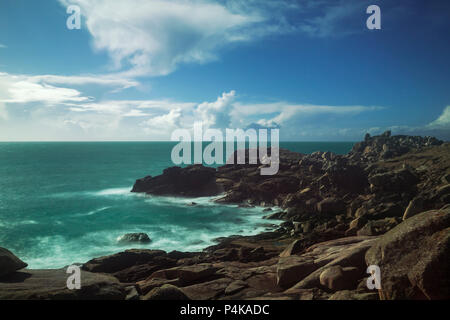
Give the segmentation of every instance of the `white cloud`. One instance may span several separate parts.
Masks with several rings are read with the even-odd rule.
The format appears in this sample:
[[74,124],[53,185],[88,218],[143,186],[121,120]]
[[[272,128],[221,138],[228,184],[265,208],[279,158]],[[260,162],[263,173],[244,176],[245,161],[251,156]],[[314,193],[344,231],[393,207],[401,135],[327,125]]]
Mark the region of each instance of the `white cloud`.
[[8,120],[9,118],[9,117],[6,107],[4,103],[0,102],[0,120]]
[[447,106],[443,111],[441,115],[435,120],[429,124],[428,123],[427,128],[434,129],[441,129],[445,128],[450,129],[450,106]]
[[0,43],[0,48],[7,48],[7,46],[3,44]]
[[123,116],[126,117],[139,117],[150,116],[150,114],[146,113],[145,113],[141,110],[135,109],[131,109],[131,110],[124,114]]
[[235,9],[230,8],[223,2],[208,0],[130,0],[126,1],[116,0],[59,0],[63,5],[74,4],[79,5],[86,22],[86,26],[93,38],[93,45],[96,50],[106,51],[110,56],[116,69],[128,70],[121,75],[135,76],[152,75],[165,75],[175,70],[178,64],[191,62],[202,63],[216,59],[216,49],[237,41],[247,41],[252,39],[250,27],[264,21],[265,18],[253,12],[239,12]]
[[223,93],[216,101],[212,102],[204,102],[198,105],[195,111],[194,115],[197,121],[201,121],[205,127],[213,127],[217,128],[228,127],[231,120],[230,116],[230,112],[232,107],[232,103],[235,97],[235,91],[233,90],[228,93]]
[[109,114],[122,115],[124,110],[124,106],[110,102],[111,103],[107,103],[101,102],[103,103],[94,103],[75,105],[71,104],[74,105],[68,109],[71,111],[76,112],[88,112],[100,114]]
[[89,100],[89,98],[81,95],[81,92],[74,89],[68,88],[57,87],[41,82],[32,79],[32,78],[25,76],[10,75],[5,73],[0,73],[0,102],[7,103],[18,103],[41,102],[51,105],[59,103],[71,101],[74,102],[80,102]]
[[[295,135],[295,121],[315,115],[353,115],[363,112],[378,110],[382,107],[358,106],[329,106],[287,103],[282,102],[251,104],[237,101],[235,90],[223,93],[215,100],[198,103],[194,102],[173,101],[168,99],[156,100],[102,100],[96,101],[77,90],[69,87],[58,87],[50,84],[76,85],[90,81],[108,86],[128,85],[124,82],[110,82],[104,79],[97,82],[89,78],[52,76],[28,76],[0,73],[0,119],[14,118],[9,123],[23,119],[33,121],[32,130],[40,125],[55,129],[48,129],[46,133],[64,131],[69,136],[71,131],[76,138],[82,133],[86,139],[108,139],[112,137],[119,138],[161,140],[169,139],[173,130],[179,128],[192,129],[194,122],[202,122],[204,127],[223,128],[267,127],[269,128],[282,127],[285,132],[288,127]],[[23,110],[11,109],[8,115],[4,104],[24,104]],[[49,105],[58,106],[58,108],[44,108]],[[37,132],[29,132],[34,136]],[[34,108],[27,108],[30,104]]]
[[276,124],[281,125],[292,119],[320,114],[333,114],[340,115],[357,114],[363,112],[380,110],[384,107],[374,106],[331,106],[321,105],[299,104],[293,104],[285,102],[275,102],[277,103],[255,104],[245,104],[237,103],[232,112],[235,118],[238,118],[255,115],[261,116],[270,114],[273,117],[268,119],[264,118],[258,120],[258,123],[262,125],[268,126]]
[[[83,96],[81,92],[73,88],[66,87],[68,86],[75,86],[88,85],[92,84],[123,89],[140,85],[135,81],[123,78],[103,76],[70,76],[48,75],[38,75],[34,76],[28,75],[17,75],[0,72],[0,102],[7,103],[18,103],[41,102],[48,105],[52,105],[60,103],[73,102],[85,102],[92,99],[89,97]],[[61,85],[65,85],[63,88]]]
[[188,102],[179,102],[168,100],[145,100],[143,101],[129,101],[129,103],[131,103],[135,104],[137,108],[146,109],[153,109],[170,110],[174,108],[178,108],[182,110],[188,110],[193,108],[197,105],[196,103]]
[[92,84],[104,86],[118,87],[124,89],[138,86],[139,82],[125,78],[122,78],[109,75],[97,75],[75,76],[44,75],[40,75],[36,76],[30,76],[27,78],[31,81],[42,82],[54,84],[79,85],[83,85]]
[[171,137],[167,135],[169,135],[170,131],[180,127],[181,125],[181,120],[182,114],[181,110],[179,108],[171,110],[169,113],[163,115],[154,117],[147,120],[142,124],[145,128],[144,130],[147,134],[160,136]]

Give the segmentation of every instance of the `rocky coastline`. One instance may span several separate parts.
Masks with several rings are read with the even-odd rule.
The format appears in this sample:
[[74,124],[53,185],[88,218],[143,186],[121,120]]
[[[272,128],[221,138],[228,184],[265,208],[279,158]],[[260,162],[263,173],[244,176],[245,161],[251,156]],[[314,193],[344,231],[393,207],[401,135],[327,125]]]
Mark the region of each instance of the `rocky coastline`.
[[[392,136],[389,131],[381,135],[372,137],[368,134],[345,155],[339,155],[329,152],[317,152],[307,155],[280,149],[279,173],[273,176],[260,176],[260,168],[263,164],[227,165],[214,169],[199,165],[167,168],[160,176],[138,179],[131,192],[188,197],[220,195],[216,202],[268,207],[266,219],[285,220],[277,230],[253,236],[234,236],[222,239],[202,252],[166,252],[159,250],[128,250],[112,255],[93,259],[81,265],[82,289],[69,291],[66,286],[67,275],[64,270],[28,270],[24,262],[5,249],[0,249],[0,299],[45,299],[212,300],[261,299],[294,300],[450,299],[450,144],[431,137],[405,136]],[[381,288],[373,290],[367,288],[367,267],[373,265],[380,266]]]

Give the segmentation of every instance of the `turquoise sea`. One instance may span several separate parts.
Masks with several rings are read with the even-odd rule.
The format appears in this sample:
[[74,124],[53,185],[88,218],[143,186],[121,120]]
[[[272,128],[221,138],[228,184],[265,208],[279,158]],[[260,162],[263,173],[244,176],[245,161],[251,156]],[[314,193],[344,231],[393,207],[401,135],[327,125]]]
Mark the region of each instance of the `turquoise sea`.
[[[262,232],[267,228],[268,221],[262,219],[262,208],[239,208],[235,205],[217,205],[208,198],[186,199],[182,198],[149,196],[129,193],[135,180],[144,176],[161,174],[164,169],[173,165],[170,158],[171,151],[175,143],[169,142],[30,142],[0,143],[0,246],[11,250],[32,268],[58,268],[77,262],[85,262],[91,258],[114,253],[130,248],[156,248],[166,250],[197,251],[214,244],[213,239],[234,234],[250,235]],[[348,152],[354,143],[285,142],[279,146],[298,152],[331,151],[341,154]],[[144,245],[118,245],[116,238],[128,232],[146,232],[152,239],[152,243]],[[194,200],[198,206],[186,206]]]

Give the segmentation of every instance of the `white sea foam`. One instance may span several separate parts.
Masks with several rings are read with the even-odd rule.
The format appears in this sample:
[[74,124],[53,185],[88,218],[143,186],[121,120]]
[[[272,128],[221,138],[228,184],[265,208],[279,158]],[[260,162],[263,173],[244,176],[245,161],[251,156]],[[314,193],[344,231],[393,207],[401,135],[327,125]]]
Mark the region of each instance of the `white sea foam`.
[[90,194],[97,196],[115,196],[122,195],[120,196],[127,195],[132,195],[130,186],[125,188],[114,188],[106,189],[99,191],[91,193]]
[[65,192],[49,194],[43,197],[66,198],[75,198],[73,197],[81,198],[85,197],[112,196],[127,196],[136,195],[135,193],[131,193],[131,187],[123,187],[119,188],[111,188],[94,191],[83,191]]
[[102,212],[112,207],[108,206],[105,206],[107,207],[102,207],[98,209],[90,211],[86,213],[82,213],[74,215],[76,216],[80,216],[78,217],[85,216],[91,216],[98,213]]
[[[57,194],[58,197],[75,197],[80,199],[98,197],[105,197],[105,203],[117,200],[126,202],[134,199],[129,197],[143,197],[141,204],[148,203],[149,213],[153,211],[158,213],[158,220],[151,219],[151,215],[133,213],[133,205],[123,213],[121,205],[116,207],[114,203],[110,205],[100,205],[89,210],[72,215],[81,217],[96,216],[111,212],[119,214],[125,224],[112,223],[110,228],[104,229],[108,217],[101,221],[101,230],[90,230],[86,229],[87,233],[75,236],[63,235],[40,237],[34,239],[33,250],[27,250],[20,256],[28,263],[30,268],[59,268],[78,262],[85,262],[93,258],[119,252],[128,249],[137,248],[161,249],[168,252],[173,250],[186,251],[200,251],[209,246],[215,244],[215,238],[233,235],[253,235],[266,231],[268,221],[262,219],[264,208],[259,207],[247,208],[239,208],[234,204],[219,204],[213,201],[221,196],[189,198],[156,196],[132,193],[130,186],[121,188],[111,188],[94,191],[63,193]],[[152,240],[149,244],[117,244],[117,238],[127,233],[146,232]],[[170,218],[174,207],[183,208],[190,214],[196,223],[185,225],[179,221],[164,220],[166,216]],[[200,219],[209,213],[214,217],[222,217],[208,222]],[[196,208],[199,209],[200,216],[196,216]],[[30,220],[22,223],[37,223]],[[278,222],[270,221],[271,225]]]

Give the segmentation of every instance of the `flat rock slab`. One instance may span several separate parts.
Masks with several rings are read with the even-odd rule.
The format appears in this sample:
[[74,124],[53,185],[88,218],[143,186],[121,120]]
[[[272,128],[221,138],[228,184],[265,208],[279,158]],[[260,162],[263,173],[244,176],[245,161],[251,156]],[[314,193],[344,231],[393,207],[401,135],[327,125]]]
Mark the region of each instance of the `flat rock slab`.
[[81,271],[81,289],[77,290],[69,290],[67,287],[67,280],[70,274],[66,273],[66,269],[34,270],[25,270],[14,273],[0,279],[0,300],[57,299],[61,299],[68,300],[73,299],[85,300],[108,299],[117,300],[125,298],[125,290],[116,278],[106,275]]
[[406,220],[382,236],[378,242],[366,252],[365,259],[368,265],[378,265],[381,273],[381,282],[380,299],[435,299],[446,300],[450,299],[450,205],[440,210],[433,210],[416,215]]

